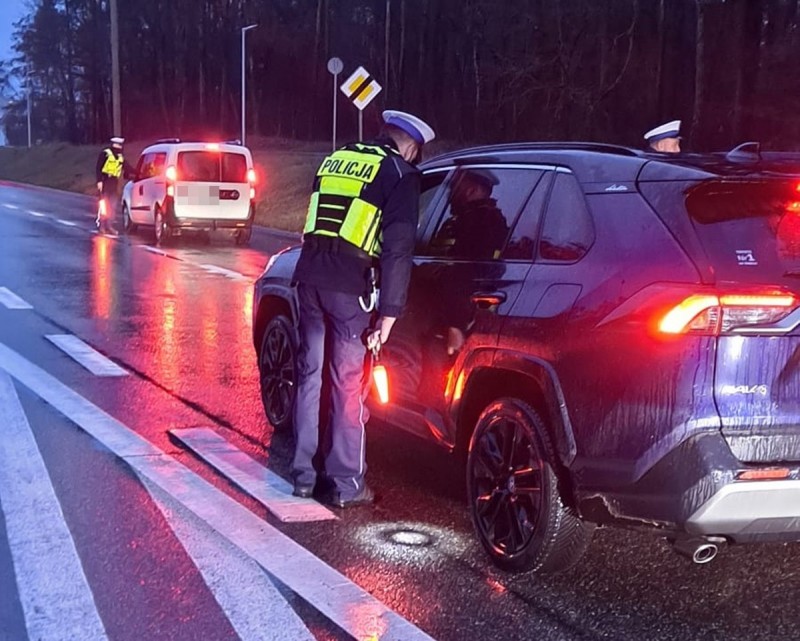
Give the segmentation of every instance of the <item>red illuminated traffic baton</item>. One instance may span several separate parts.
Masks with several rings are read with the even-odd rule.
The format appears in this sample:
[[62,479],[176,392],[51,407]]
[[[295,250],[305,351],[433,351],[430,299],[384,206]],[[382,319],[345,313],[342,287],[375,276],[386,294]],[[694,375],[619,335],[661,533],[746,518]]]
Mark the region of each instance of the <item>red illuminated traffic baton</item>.
[[380,403],[386,405],[389,401],[389,389],[388,374],[384,365],[380,363],[380,346],[371,349],[372,357],[372,377],[378,396]]

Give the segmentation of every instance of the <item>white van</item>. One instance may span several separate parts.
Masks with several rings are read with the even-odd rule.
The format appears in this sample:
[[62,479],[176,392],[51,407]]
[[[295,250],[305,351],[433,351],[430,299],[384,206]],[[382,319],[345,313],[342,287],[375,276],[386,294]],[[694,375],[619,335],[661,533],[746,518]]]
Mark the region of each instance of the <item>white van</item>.
[[160,140],[144,149],[137,163],[134,179],[125,185],[122,196],[123,225],[127,232],[133,233],[139,225],[153,225],[156,243],[161,243],[187,230],[208,231],[220,229],[232,230],[238,245],[244,245],[250,240],[255,207],[255,190],[256,176],[250,151],[237,142],[183,142],[178,139]]

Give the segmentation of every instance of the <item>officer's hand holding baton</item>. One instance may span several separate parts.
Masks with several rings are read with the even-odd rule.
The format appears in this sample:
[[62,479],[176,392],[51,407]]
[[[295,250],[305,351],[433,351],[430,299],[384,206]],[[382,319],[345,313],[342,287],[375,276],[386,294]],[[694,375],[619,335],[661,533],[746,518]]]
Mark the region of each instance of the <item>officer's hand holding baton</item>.
[[393,326],[396,320],[396,317],[381,317],[376,328],[367,335],[366,340],[367,348],[372,351],[375,352],[379,350],[383,344],[387,342]]

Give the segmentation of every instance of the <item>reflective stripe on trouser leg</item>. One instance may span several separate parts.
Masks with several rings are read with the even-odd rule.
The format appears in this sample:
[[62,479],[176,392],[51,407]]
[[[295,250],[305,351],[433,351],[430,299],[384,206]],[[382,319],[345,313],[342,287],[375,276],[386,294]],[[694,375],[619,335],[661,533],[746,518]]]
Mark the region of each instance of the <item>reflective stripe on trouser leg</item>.
[[365,424],[368,418],[367,410],[362,403],[364,386],[366,349],[363,342],[363,335],[369,324],[370,315],[362,311],[355,295],[334,292],[320,292],[332,333],[330,361],[331,388],[330,440],[331,446],[326,458],[326,473],[333,481],[342,500],[350,500],[359,494],[364,484],[364,475],[366,471],[365,452]]
[[297,288],[299,312],[298,381],[298,386],[293,418],[295,441],[295,448],[291,472],[293,480],[300,485],[313,485],[316,480],[316,472],[313,465],[313,458],[317,452],[319,437],[320,398],[324,358],[325,326],[323,314],[316,289],[300,283]]

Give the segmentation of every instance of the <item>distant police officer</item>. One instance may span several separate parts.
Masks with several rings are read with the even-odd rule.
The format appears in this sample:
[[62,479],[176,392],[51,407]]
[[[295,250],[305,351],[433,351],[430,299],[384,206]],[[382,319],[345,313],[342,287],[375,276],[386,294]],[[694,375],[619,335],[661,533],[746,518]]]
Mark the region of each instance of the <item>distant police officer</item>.
[[97,187],[101,197],[105,202],[107,209],[105,218],[101,217],[99,209],[97,223],[101,231],[114,231],[113,222],[116,218],[116,212],[119,202],[119,185],[121,177],[129,172],[130,167],[125,161],[122,150],[125,138],[117,137],[112,137],[108,146],[101,150],[96,163],[96,173]]
[[679,135],[681,124],[681,120],[675,120],[659,126],[647,132],[644,137],[648,144],[651,151],[663,153],[681,153],[681,139]]
[[[367,414],[364,405],[366,346],[374,350],[387,341],[393,325],[405,305],[418,217],[420,178],[416,167],[423,145],[435,138],[433,129],[414,115],[398,111],[383,112],[385,125],[380,137],[373,142],[348,144],[324,159],[317,172],[304,231],[303,247],[294,273],[299,305],[299,331],[298,386],[294,417],[296,443],[292,466],[295,496],[311,497],[318,477],[312,461],[318,449],[320,420],[327,420],[330,448],[324,456],[326,476],[333,482],[333,505],[344,508],[373,502],[374,495],[365,482],[365,425]],[[330,388],[329,418],[319,416],[324,367],[329,374]],[[370,330],[370,306],[375,303],[375,274],[381,283],[377,322]]]

